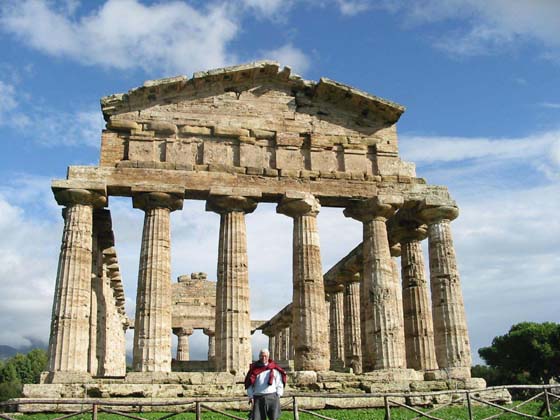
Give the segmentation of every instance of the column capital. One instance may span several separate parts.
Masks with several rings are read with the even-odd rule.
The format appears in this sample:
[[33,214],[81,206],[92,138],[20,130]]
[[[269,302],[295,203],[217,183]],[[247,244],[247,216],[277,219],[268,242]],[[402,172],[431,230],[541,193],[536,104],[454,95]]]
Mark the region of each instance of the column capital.
[[276,212],[293,218],[300,216],[315,216],[320,212],[321,206],[319,202],[311,193],[287,192],[282,199],[276,208]]
[[172,211],[182,209],[183,205],[184,194],[180,194],[176,192],[156,191],[152,191],[148,192],[144,191],[133,191],[133,207],[138,209],[147,210],[157,208],[166,208]]
[[379,219],[385,221],[395,213],[397,209],[403,205],[404,201],[402,196],[379,196],[364,200],[356,201],[356,203],[348,207],[344,210],[344,216],[352,218],[364,222]]
[[446,203],[431,203],[426,199],[420,206],[418,210],[418,216],[424,223],[429,224],[437,223],[443,220],[447,220],[451,221],[458,217],[459,213],[459,209],[454,202]]
[[78,188],[56,189],[55,191],[53,187],[53,193],[58,204],[68,207],[74,205],[89,205],[95,208],[99,208],[104,207],[107,203],[107,198],[106,193],[100,191]]
[[238,195],[209,195],[206,205],[206,211],[211,211],[220,214],[231,212],[233,211],[242,212],[246,214],[252,213],[256,209],[258,202],[254,199],[249,197]]
[[189,336],[193,334],[193,330],[192,328],[176,327],[174,328],[172,328],[173,333],[178,336]]
[[215,333],[213,329],[205,328],[203,330],[203,334],[207,335],[207,336],[211,337],[215,335]]
[[399,243],[395,243],[390,246],[390,251],[391,257],[400,257],[401,255],[401,244]]

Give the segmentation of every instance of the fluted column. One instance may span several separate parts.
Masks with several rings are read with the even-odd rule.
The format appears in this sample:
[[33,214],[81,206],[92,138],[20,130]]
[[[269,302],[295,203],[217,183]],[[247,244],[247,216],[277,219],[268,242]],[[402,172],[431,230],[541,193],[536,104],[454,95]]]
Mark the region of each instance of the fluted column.
[[274,352],[275,360],[283,360],[282,353],[283,331],[281,328],[277,333],[276,335]]
[[208,329],[204,328],[206,329],[203,329],[203,333],[207,336],[208,336],[208,350],[207,357],[208,361],[213,363],[215,360],[215,335],[214,330]]
[[352,275],[346,279],[344,291],[344,346],[345,366],[353,369],[353,373],[362,373],[362,356],[361,339],[360,316],[360,274],[356,272],[356,275]]
[[393,275],[393,280],[396,285],[398,285],[400,291],[397,295],[397,311],[399,318],[399,328],[404,331],[404,317],[403,304],[402,287],[401,272],[397,258],[401,256],[401,248],[400,243],[396,243],[391,245],[390,249],[391,257],[391,263]]
[[[365,299],[366,311],[371,312],[371,320],[367,315],[365,319],[366,325],[362,325],[366,332],[366,348],[369,352],[373,351],[373,369],[385,369],[406,368],[406,362],[404,336],[404,332],[400,322],[399,305],[400,285],[394,281],[393,271],[386,225],[387,218],[393,215],[397,207],[402,205],[402,197],[377,197],[362,202],[345,210],[345,215],[361,221],[363,225],[363,256],[364,262],[362,287],[365,289],[361,296]],[[372,357],[363,353],[364,370],[371,370]]]
[[134,336],[133,359],[133,370],[143,372],[171,372],[171,291],[170,212],[182,208],[183,199],[182,195],[163,192],[141,192],[133,194],[133,207],[142,209],[145,213],[139,267]]
[[295,370],[307,370],[324,371],[329,369],[328,326],[325,314],[325,296],[322,272],[319,238],[316,217],[320,210],[320,204],[311,194],[289,194],[284,197],[277,208],[277,212],[294,218],[293,239],[293,284],[292,323],[295,355],[294,362]]
[[192,329],[182,328],[173,328],[173,332],[178,338],[176,358],[177,361],[189,361],[190,359],[189,338],[191,334],[192,336],[193,331]]
[[343,285],[340,285],[329,294],[330,298],[330,317],[329,321],[330,329],[330,362],[332,371],[344,367],[344,308]]
[[217,267],[218,277],[216,289],[216,310],[215,333],[216,346],[215,355],[216,370],[229,372],[234,374],[245,372],[251,362],[251,336],[247,246],[245,215],[255,210],[257,203],[251,199],[239,196],[220,196],[210,196],[206,209],[220,214],[220,225],[218,263]]
[[54,191],[57,202],[67,207],[63,212],[65,221],[57,273],[56,286],[52,314],[48,370],[52,372],[80,372],[84,374],[88,372],[88,352],[90,337],[90,317],[92,262],[92,217],[94,207],[100,207],[106,204],[107,200],[103,191],[94,191],[83,189],[62,189]]
[[469,337],[459,275],[453,243],[450,222],[458,216],[458,208],[452,205],[438,206],[423,205],[419,215],[428,225],[430,276],[435,346],[438,367],[447,371],[451,377],[470,377],[471,355]]
[[403,282],[402,289],[404,316],[407,367],[420,371],[434,370],[438,368],[435,353],[433,325],[429,296],[428,284],[425,274],[424,261],[421,242],[427,236],[427,226],[409,222],[394,231],[395,239],[401,243],[401,266]]
[[290,329],[291,328],[287,327],[283,329],[282,337],[281,352],[281,360],[289,360],[290,337]]

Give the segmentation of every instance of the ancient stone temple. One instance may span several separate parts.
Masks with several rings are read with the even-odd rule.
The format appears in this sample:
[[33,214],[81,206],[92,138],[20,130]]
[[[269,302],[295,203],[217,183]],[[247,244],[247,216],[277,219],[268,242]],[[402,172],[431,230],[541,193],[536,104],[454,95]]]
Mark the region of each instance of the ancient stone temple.
[[[220,386],[220,394],[243,395],[242,378],[251,360],[251,329],[246,226],[259,203],[277,203],[277,217],[289,217],[293,224],[292,303],[260,327],[268,337],[272,355],[291,369],[290,390],[373,391],[378,380],[417,390],[424,381],[432,381],[431,389],[450,387],[480,387],[483,381],[470,379],[471,353],[450,222],[458,216],[458,208],[445,186],[430,185],[416,175],[414,165],[399,159],[396,124],[405,109],[400,105],[328,79],[307,81],[274,63],[266,61],[149,82],[127,93],[108,96],[100,100],[106,127],[101,134],[101,154],[98,166],[69,166],[66,179],[52,181],[55,198],[63,208],[64,226],[53,308],[48,372],[43,375],[42,384],[25,386],[26,397],[97,396],[129,398],[140,395],[156,398],[212,392],[211,384]],[[207,210],[220,214],[219,242],[214,307],[200,306],[198,321],[212,339],[214,371],[196,375],[172,372],[171,333],[178,335],[179,349],[177,359],[188,357],[188,336],[194,325],[181,325],[172,306],[170,212],[181,211],[185,200],[205,200]],[[131,197],[130,205],[144,214],[134,325],[133,372],[125,374],[124,331],[132,323],[124,315],[122,286],[110,223],[110,196]],[[363,227],[363,242],[324,275],[317,222],[322,207],[337,207]],[[421,241],[428,242],[430,260],[424,263]]]

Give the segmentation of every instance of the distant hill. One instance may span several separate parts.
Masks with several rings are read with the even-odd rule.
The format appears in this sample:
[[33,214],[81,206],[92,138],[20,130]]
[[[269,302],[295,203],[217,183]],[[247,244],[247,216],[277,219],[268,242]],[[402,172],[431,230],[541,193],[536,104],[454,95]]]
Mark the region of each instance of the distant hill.
[[36,348],[46,349],[46,345],[42,343],[38,342],[29,346],[16,348],[8,345],[0,345],[0,360],[5,360],[16,355],[18,353],[25,354],[32,350]]
[[0,360],[4,360],[9,358],[22,351],[10,346],[4,345],[0,345]]

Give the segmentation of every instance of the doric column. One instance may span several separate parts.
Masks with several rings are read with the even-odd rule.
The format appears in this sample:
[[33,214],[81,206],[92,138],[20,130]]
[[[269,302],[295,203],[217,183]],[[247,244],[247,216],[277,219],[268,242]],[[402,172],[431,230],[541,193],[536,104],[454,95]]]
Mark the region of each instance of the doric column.
[[215,360],[215,334],[213,330],[204,328],[206,329],[203,329],[203,333],[208,336],[208,353],[207,355],[208,361],[213,363]]
[[216,352],[215,358],[216,370],[229,372],[234,374],[245,372],[251,362],[251,336],[249,290],[248,265],[245,214],[250,213],[255,210],[257,203],[253,199],[234,195],[213,195],[208,200],[206,209],[220,214],[220,223],[219,246],[217,270],[218,274],[216,290],[216,318],[215,322]]
[[316,217],[320,210],[320,203],[311,194],[291,194],[285,196],[277,207],[277,212],[294,218],[293,239],[293,284],[292,323],[295,355],[294,362],[294,368],[299,371],[306,370],[324,371],[329,370],[328,326],[325,314],[325,296],[322,272],[319,238]]
[[433,324],[429,296],[428,283],[426,279],[421,241],[427,237],[427,227],[416,222],[410,221],[403,223],[393,231],[395,240],[401,243],[402,295],[403,299],[405,338],[407,362],[407,368],[424,371],[437,369],[437,363],[435,354]]
[[276,335],[274,352],[276,360],[283,360],[282,351],[283,333],[284,333],[282,329],[280,329],[277,333]]
[[[401,271],[398,263],[397,258],[401,256],[401,247],[399,243],[390,245],[391,263],[393,275],[393,279],[394,283],[398,285],[400,290],[402,290]],[[399,324],[400,328],[404,331],[404,321],[403,300],[402,291],[397,294],[397,312],[399,316]]]
[[107,200],[104,190],[94,190],[73,188],[63,189],[56,189],[52,187],[58,204],[66,206],[63,213],[65,221],[59,260],[52,314],[51,331],[49,343],[49,356],[48,371],[53,372],[79,372],[87,374],[88,370],[88,352],[90,337],[90,314],[92,270],[92,216],[94,207],[101,207],[105,205]]
[[178,361],[190,361],[189,339],[191,334],[192,336],[193,330],[189,328],[173,328],[173,332],[178,338],[177,350],[176,359]]
[[338,285],[337,288],[329,293],[330,299],[330,317],[329,321],[330,329],[330,358],[331,370],[336,370],[342,368],[344,365],[344,308],[343,285]]
[[434,206],[424,203],[420,211],[420,216],[428,225],[430,276],[435,346],[438,367],[447,371],[451,377],[470,377],[471,356],[469,339],[460,281],[451,231],[450,222],[458,216],[458,208],[452,205]]
[[362,373],[362,356],[361,339],[360,316],[360,274],[356,273],[347,277],[345,281],[344,296],[344,346],[345,366],[353,369],[353,373]]
[[268,335],[272,333],[267,333],[268,341],[267,348],[269,349],[270,355],[269,355],[271,359],[276,360],[276,357],[274,353],[275,339],[277,338],[273,335]]
[[[400,322],[399,305],[400,285],[394,281],[393,271],[386,225],[387,218],[393,215],[396,210],[403,202],[402,197],[376,197],[362,202],[345,210],[344,215],[358,220],[363,223],[363,281],[361,286],[365,289],[362,294],[367,312],[371,313],[371,318],[365,317],[366,326],[362,325],[366,332],[366,348],[369,352],[373,351],[374,369],[384,369],[405,368],[406,362],[404,339],[404,332]],[[371,370],[372,357],[363,353],[364,370]]]
[[282,355],[281,360],[289,360],[290,337],[290,327],[287,327],[283,329],[282,338],[282,346],[281,350],[282,352],[281,357]]
[[133,206],[145,212],[139,267],[134,336],[133,361],[133,370],[144,372],[171,372],[171,287],[170,212],[182,208],[183,196],[178,193],[156,192],[135,192],[133,196]]

